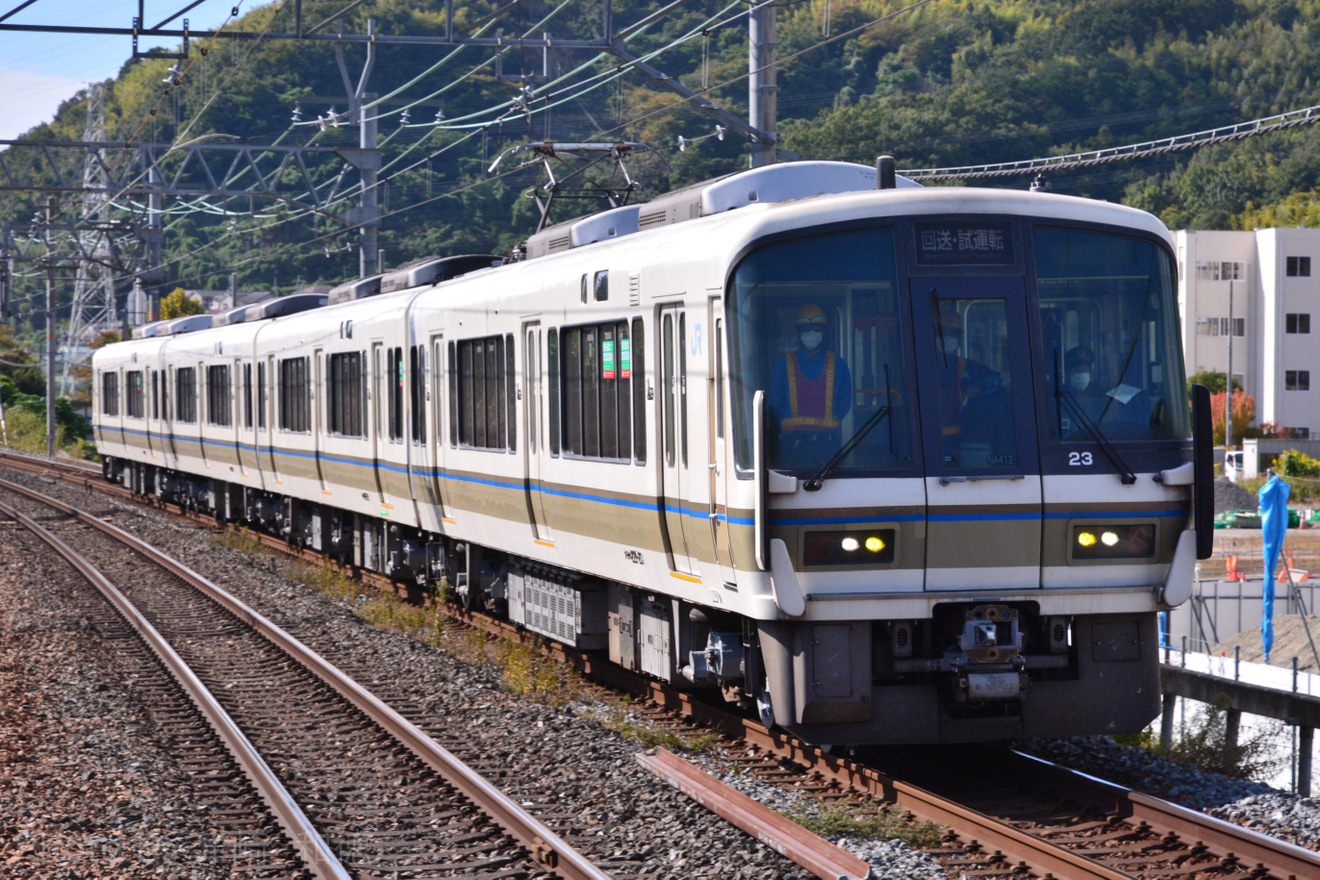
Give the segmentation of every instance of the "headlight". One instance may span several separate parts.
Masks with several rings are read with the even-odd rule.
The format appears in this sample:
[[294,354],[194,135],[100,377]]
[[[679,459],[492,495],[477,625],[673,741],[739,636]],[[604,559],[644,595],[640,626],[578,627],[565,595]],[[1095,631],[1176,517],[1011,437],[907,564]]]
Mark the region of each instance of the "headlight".
[[1128,525],[1074,526],[1073,531],[1072,559],[1076,560],[1138,558],[1149,558],[1154,556],[1156,531],[1154,523]]
[[805,536],[804,560],[807,565],[858,565],[892,563],[895,558],[895,529],[878,529],[831,532],[808,532]]

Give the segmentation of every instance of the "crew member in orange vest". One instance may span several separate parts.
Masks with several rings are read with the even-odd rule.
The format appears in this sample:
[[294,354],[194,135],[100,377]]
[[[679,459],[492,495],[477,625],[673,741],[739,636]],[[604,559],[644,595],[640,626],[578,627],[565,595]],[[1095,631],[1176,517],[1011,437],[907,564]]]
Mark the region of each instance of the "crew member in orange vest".
[[769,403],[780,424],[779,451],[772,464],[790,468],[807,468],[821,466],[841,445],[840,423],[852,406],[852,379],[846,362],[832,349],[828,316],[819,305],[811,304],[800,308],[794,323],[798,333],[799,349],[787,355],[775,368],[770,378]]

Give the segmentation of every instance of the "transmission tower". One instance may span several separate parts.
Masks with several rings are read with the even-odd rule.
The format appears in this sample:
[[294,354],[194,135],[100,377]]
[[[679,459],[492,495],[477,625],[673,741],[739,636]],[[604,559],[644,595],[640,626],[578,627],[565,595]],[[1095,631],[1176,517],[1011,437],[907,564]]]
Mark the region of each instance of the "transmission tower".
[[[114,278],[110,265],[113,255],[108,233],[110,229],[108,183],[104,149],[88,149],[83,166],[83,189],[79,237],[81,246],[77,266],[71,313],[62,344],[63,368],[61,379],[61,393],[67,396],[70,391],[70,368],[80,362],[82,348],[98,333],[116,326]],[[90,144],[106,143],[104,88],[100,83],[89,88],[87,115],[83,141]]]

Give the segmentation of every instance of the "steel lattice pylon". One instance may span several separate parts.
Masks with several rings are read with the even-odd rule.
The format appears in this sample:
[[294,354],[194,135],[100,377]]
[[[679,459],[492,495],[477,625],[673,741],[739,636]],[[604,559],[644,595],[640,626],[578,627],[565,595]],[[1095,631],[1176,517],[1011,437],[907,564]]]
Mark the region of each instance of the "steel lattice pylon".
[[[99,332],[116,327],[114,278],[110,265],[113,256],[109,238],[109,196],[104,151],[90,149],[84,163],[80,231],[80,250],[70,317],[60,346],[63,362],[60,386],[61,394],[68,396],[70,389],[70,368],[82,360],[82,350]],[[104,143],[106,139],[103,85],[97,84],[89,87],[87,117],[83,141],[90,144]]]

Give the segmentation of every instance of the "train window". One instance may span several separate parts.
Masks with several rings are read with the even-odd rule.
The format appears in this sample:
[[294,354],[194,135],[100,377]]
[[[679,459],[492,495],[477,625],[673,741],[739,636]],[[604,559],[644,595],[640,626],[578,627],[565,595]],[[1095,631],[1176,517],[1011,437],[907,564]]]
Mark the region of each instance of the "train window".
[[910,400],[904,330],[897,284],[893,229],[881,227],[804,236],[765,245],[747,256],[735,270],[726,301],[726,327],[735,460],[741,476],[747,479],[753,466],[753,403],[756,391],[765,391],[771,420],[764,447],[768,466],[780,470],[813,473],[847,442],[857,441],[832,473],[835,478],[912,469],[911,430],[906,402]]
[[151,371],[151,399],[152,405],[151,412],[152,412],[151,419],[156,420],[160,419],[159,396],[159,371]]
[[228,426],[232,424],[232,390],[228,365],[214,365],[207,368],[207,386],[206,390],[207,406],[207,424],[217,426]]
[[445,352],[442,340],[434,339],[432,345],[432,361],[434,365],[433,375],[430,382],[430,387],[434,402],[433,407],[434,423],[432,427],[437,444],[443,442],[444,432],[443,418],[444,382],[441,366],[444,361]]
[[304,357],[279,360],[278,380],[279,428],[284,431],[297,432],[309,432],[311,423],[310,416],[308,373],[308,359]]
[[116,372],[106,371],[102,375],[101,401],[103,414],[113,416],[118,415],[119,409],[118,376]]
[[244,419],[244,427],[250,430],[253,426],[253,397],[252,368],[251,364],[243,364],[243,397]]
[[505,386],[507,421],[506,435],[507,439],[506,448],[511,452],[516,450],[517,401],[515,367],[515,346],[513,334],[506,334],[505,341]]
[[528,451],[534,455],[537,453],[539,436],[539,402],[540,384],[539,379],[540,361],[535,330],[528,329],[526,338],[525,361],[527,409],[527,433]]
[[639,464],[645,463],[647,454],[646,405],[646,380],[644,356],[644,327],[642,318],[633,318],[631,341],[625,369],[629,374],[632,389],[633,405],[633,421],[632,428],[633,454],[635,461]]
[[512,406],[510,402],[512,367],[512,354],[505,351],[513,346],[511,335],[458,341],[460,427],[458,441],[461,446],[493,450],[512,449]]
[[459,423],[458,410],[459,403],[457,357],[455,342],[451,341],[448,344],[448,373],[450,446],[457,446],[458,440]]
[[589,281],[589,275],[584,273],[581,277],[580,282],[580,296],[581,302],[585,304],[588,302]]
[[131,418],[140,419],[144,418],[145,412],[145,398],[142,371],[128,371],[125,376],[126,383],[125,392],[125,399],[126,415]]
[[582,417],[580,446],[572,451],[591,457],[601,457],[600,426],[600,376],[598,331],[596,327],[587,327],[569,333],[581,333],[581,390],[580,394]]
[[607,270],[595,273],[594,280],[594,299],[599,302],[608,300],[609,287],[608,280],[609,274]]
[[632,365],[630,348],[625,356],[623,346],[628,339],[628,326],[625,321],[563,329],[562,382],[557,381],[552,337],[550,394],[552,403],[551,412],[552,451],[555,427],[558,422],[554,401],[557,389],[564,402],[562,427],[564,452],[572,455],[616,461],[630,461],[631,427],[630,399]]
[[387,351],[387,387],[388,411],[387,418],[388,438],[393,441],[403,440],[404,403],[403,396],[405,381],[403,359],[403,348],[394,346]]
[[485,424],[486,441],[483,445],[489,448],[503,448],[505,431],[504,419],[505,407],[503,398],[504,384],[502,380],[503,344],[503,337],[491,337],[484,342],[485,360],[484,380]]
[[1047,419],[1043,431],[1051,440],[1092,441],[1097,433],[1107,440],[1175,439],[1191,435],[1172,259],[1156,243],[1136,238],[1074,229],[1039,227],[1033,231],[1040,318],[1045,354],[1043,384],[1046,390]]
[[723,439],[725,435],[724,417],[725,407],[723,357],[723,319],[717,317],[714,323],[714,357],[715,361],[714,378],[714,386],[715,434],[718,439]]
[[557,329],[552,328],[547,331],[547,354],[548,382],[546,386],[549,402],[549,418],[548,423],[551,455],[558,455],[560,451],[560,385],[559,381],[560,373],[559,338]]
[[257,428],[266,429],[267,384],[266,383],[266,363],[257,363]]
[[686,366],[687,345],[686,336],[686,313],[680,311],[678,324],[679,328],[678,348],[679,364],[678,382],[679,386],[679,422],[681,458],[682,464],[686,469],[688,462],[687,399]]
[[194,367],[178,368],[175,377],[175,412],[177,421],[183,423],[196,423],[197,419],[196,410],[196,373]]
[[664,399],[664,418],[665,422],[664,443],[664,462],[666,466],[673,466],[675,462],[676,435],[674,422],[676,413],[675,397],[673,383],[675,357],[673,342],[673,313],[665,313],[663,320],[662,343],[663,373],[662,392]]
[[425,443],[426,439],[425,424],[425,346],[413,345],[410,349],[409,361],[410,373],[410,437],[414,443]]
[[169,419],[169,397],[168,378],[163,374],[160,378],[160,413],[162,419]]
[[328,430],[330,434],[348,437],[365,437],[365,407],[363,379],[363,352],[350,352],[329,355],[327,372],[328,380],[327,394],[329,411]]

